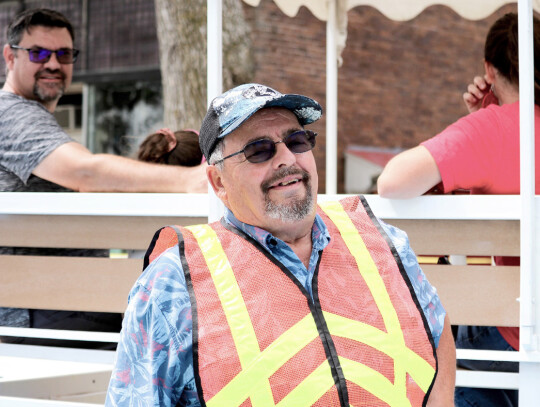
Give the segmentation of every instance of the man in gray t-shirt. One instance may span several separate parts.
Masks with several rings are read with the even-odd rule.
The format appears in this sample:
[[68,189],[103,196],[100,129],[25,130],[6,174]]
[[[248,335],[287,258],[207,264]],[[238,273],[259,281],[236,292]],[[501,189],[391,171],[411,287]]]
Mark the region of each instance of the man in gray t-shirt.
[[[79,51],[73,47],[74,34],[71,23],[60,13],[46,9],[34,9],[24,11],[15,17],[7,28],[7,42],[2,50],[7,70],[6,81],[0,93],[0,192],[28,191],[149,192],[207,192],[206,164],[195,167],[186,167],[152,164],[107,154],[93,154],[87,149],[70,138],[60,127],[52,114],[56,107],[59,99],[71,82],[73,70]],[[5,309],[0,309],[0,319],[4,325],[50,328],[101,330],[119,330],[121,317],[117,314],[75,313]],[[0,248],[0,253],[81,256],[107,256],[107,251],[63,249],[4,248]]]
[[0,191],[43,190],[39,187],[31,187],[35,180],[32,175],[74,191],[103,192],[207,192],[206,163],[195,167],[168,166],[144,162],[108,154],[93,154],[83,146],[69,138],[58,125],[52,115],[60,98],[72,81],[73,65],[77,58],[79,51],[73,47],[73,29],[69,21],[61,14],[47,9],[32,9],[19,14],[7,28],[7,44],[2,48],[7,70],[6,80],[0,100]]

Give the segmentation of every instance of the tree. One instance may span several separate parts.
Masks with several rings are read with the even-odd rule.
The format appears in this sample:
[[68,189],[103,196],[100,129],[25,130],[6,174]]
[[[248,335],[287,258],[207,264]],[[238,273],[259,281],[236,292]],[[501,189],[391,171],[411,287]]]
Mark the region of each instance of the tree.
[[[198,129],[207,110],[206,95],[206,21],[207,11],[206,0],[155,0],[158,39],[160,50],[160,62],[163,88],[164,124],[172,129],[189,128]],[[250,30],[244,16],[241,0],[223,0],[223,88],[227,89],[241,83],[250,82],[254,74],[254,65],[251,51]]]

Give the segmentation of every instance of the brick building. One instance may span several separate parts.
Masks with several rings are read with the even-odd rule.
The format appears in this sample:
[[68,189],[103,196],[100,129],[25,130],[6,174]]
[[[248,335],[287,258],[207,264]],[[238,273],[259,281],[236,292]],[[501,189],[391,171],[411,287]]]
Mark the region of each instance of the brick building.
[[[483,73],[483,43],[489,26],[504,13],[517,10],[516,4],[505,6],[484,20],[467,21],[445,6],[432,6],[410,21],[402,22],[391,21],[373,8],[361,6],[349,11],[347,45],[342,55],[344,62],[338,72],[338,192],[344,192],[344,151],[351,145],[387,148],[409,148],[430,137],[467,112],[460,97],[475,74]],[[72,20],[76,28],[77,45],[82,51],[81,60],[76,63],[74,81],[84,85],[73,95],[67,95],[62,104],[83,106],[82,111],[88,113],[88,124],[81,132],[81,139],[94,150],[123,153],[122,144],[129,137],[141,137],[160,123],[161,107],[159,61],[153,2],[145,0],[62,0],[34,1],[26,0],[26,7],[45,6],[59,10]],[[275,87],[280,91],[308,94],[325,106],[325,57],[326,25],[303,7],[295,18],[286,17],[271,0],[263,0],[257,8],[244,4],[245,16],[251,27],[255,72],[253,80]],[[318,147],[315,152],[319,167],[320,192],[324,192],[325,176],[325,122],[324,118],[311,127],[320,134]],[[21,3],[11,1],[0,3],[0,22],[4,28]],[[133,123],[128,126],[125,121],[128,116]]]

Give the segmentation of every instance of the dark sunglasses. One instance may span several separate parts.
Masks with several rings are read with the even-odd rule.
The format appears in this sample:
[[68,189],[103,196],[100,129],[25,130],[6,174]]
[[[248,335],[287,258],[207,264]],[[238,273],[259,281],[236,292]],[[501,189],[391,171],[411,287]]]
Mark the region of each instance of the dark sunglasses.
[[301,130],[287,135],[283,140],[275,142],[268,139],[262,139],[253,141],[245,145],[243,149],[239,151],[227,156],[220,160],[216,161],[216,164],[236,155],[243,153],[248,161],[252,163],[261,163],[269,160],[276,154],[276,144],[284,143],[290,151],[296,154],[304,153],[313,149],[315,145],[315,138],[318,134],[309,130]]
[[77,59],[79,52],[80,51],[76,49],[64,48],[57,50],[51,50],[43,48],[25,48],[15,45],[10,45],[10,48],[14,49],[18,49],[27,51],[29,56],[29,60],[34,63],[45,63],[49,61],[52,54],[56,54],[56,58],[60,64],[73,64]]

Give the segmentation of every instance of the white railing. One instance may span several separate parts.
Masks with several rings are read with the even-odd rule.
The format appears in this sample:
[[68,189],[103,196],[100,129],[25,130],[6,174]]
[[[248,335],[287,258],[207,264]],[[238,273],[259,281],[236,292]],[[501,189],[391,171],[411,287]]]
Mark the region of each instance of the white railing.
[[[208,213],[208,196],[204,194],[185,194],[77,193],[0,193],[0,234],[2,218],[12,215],[64,215],[153,217],[157,216],[206,217]],[[375,195],[365,195],[375,215],[392,223],[392,219],[416,219],[521,220],[520,196],[426,196],[408,200],[387,200]],[[468,359],[514,361],[520,362],[520,366],[527,366],[527,376],[514,374],[486,374],[479,376],[472,372],[458,371],[457,384],[463,386],[510,388],[518,389],[528,395],[535,393],[540,382],[540,354],[535,350],[523,348],[518,352],[506,352],[459,350],[458,358]],[[341,198],[346,195],[319,195],[319,201]],[[522,405],[534,406],[537,398],[529,401],[524,400]],[[534,201],[535,210],[539,210],[540,200],[537,196]],[[536,232],[540,230],[540,224],[537,219],[533,228]],[[13,405],[4,400],[0,397],[0,405]],[[538,273],[538,269],[533,269],[529,274],[535,277]],[[103,356],[111,366],[113,359],[109,356]],[[528,284],[536,284],[537,279],[533,278]],[[0,358],[10,356],[0,352]]]

